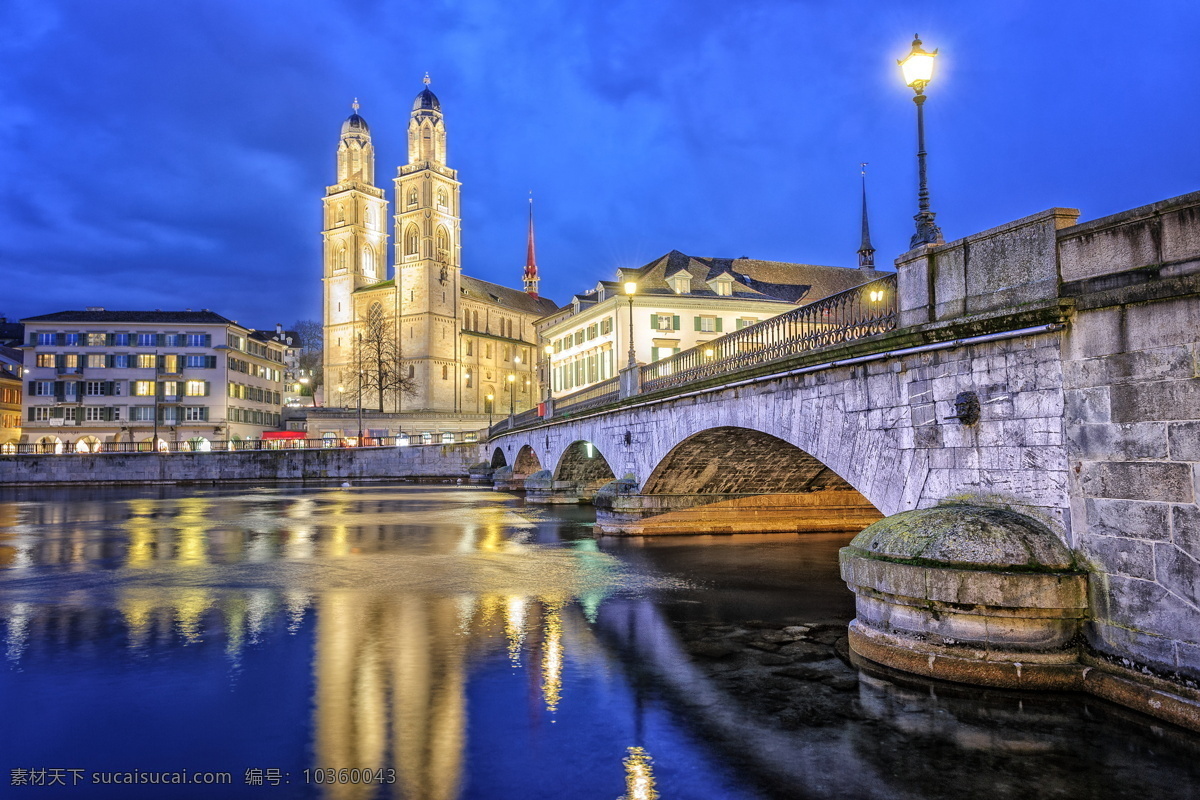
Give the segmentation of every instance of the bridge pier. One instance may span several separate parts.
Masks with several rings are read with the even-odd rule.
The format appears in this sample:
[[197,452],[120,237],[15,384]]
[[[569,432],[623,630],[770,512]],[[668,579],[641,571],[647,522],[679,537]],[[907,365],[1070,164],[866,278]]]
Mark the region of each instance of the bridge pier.
[[495,491],[505,491],[516,492],[525,490],[525,482],[529,475],[514,471],[513,467],[503,466],[496,469],[493,474],[492,484]]
[[882,514],[853,489],[832,489],[823,491],[783,494],[662,494],[604,493],[596,497],[597,529],[605,535],[657,535],[711,533],[802,533],[857,532],[881,518]]
[[535,473],[525,480],[526,502],[532,504],[545,504],[549,505],[564,504],[585,504],[591,502],[599,489],[609,482],[608,480],[594,481],[556,480],[547,469]]

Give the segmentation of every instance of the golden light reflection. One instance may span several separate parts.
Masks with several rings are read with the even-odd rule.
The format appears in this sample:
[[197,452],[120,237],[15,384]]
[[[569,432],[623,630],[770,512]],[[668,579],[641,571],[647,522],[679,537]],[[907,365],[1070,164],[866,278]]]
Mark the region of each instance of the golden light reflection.
[[628,755],[623,761],[626,773],[626,794],[618,800],[655,800],[660,796],[655,787],[655,781],[652,768],[653,759],[643,747],[628,747],[627,751]]
[[506,612],[506,636],[508,644],[508,657],[514,667],[520,665],[521,653],[525,638],[526,608],[526,597],[514,595],[508,598]]
[[554,603],[547,606],[543,628],[542,687],[544,703],[548,711],[555,712],[561,699],[563,659],[561,604]]
[[174,603],[177,625],[180,632],[189,642],[200,641],[202,630],[201,624],[203,616],[213,603],[213,598],[210,591],[203,589],[176,589],[173,593],[175,597]]

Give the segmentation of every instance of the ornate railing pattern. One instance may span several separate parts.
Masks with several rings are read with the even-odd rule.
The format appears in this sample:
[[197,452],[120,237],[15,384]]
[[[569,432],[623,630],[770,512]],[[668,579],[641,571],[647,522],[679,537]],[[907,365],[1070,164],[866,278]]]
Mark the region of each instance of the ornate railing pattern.
[[896,276],[892,274],[771,318],[641,368],[641,390],[647,392],[685,385],[698,380],[722,375],[792,355],[893,330],[896,326]]
[[568,412],[577,412],[588,408],[606,404],[619,399],[620,385],[620,378],[612,378],[560,398],[555,398],[553,402],[555,416]]

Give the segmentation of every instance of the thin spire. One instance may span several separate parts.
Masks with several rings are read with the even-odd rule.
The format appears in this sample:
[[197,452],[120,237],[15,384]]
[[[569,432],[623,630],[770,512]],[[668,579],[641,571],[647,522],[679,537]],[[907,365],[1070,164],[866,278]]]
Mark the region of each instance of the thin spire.
[[858,251],[859,269],[874,269],[874,256],[875,250],[872,246],[870,240],[867,206],[865,175],[865,168],[868,162],[861,162],[860,168],[862,179],[862,241]]
[[524,270],[524,288],[527,293],[534,298],[538,298],[538,284],[539,280],[535,254],[535,245],[533,211],[533,201],[532,190],[530,190],[529,203],[529,215],[527,249],[527,258]]
[[352,103],[352,109],[355,114],[359,111],[360,105],[357,97],[355,97]]

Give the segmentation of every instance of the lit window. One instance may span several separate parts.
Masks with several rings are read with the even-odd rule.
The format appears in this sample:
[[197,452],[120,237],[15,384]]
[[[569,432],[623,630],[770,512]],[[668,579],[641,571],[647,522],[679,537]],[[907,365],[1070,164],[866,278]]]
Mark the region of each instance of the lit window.
[[716,321],[715,317],[702,316],[698,318],[699,326],[699,330],[702,332],[716,332]]
[[673,315],[667,314],[656,314],[656,330],[675,330]]
[[207,394],[206,383],[205,381],[195,380],[186,381],[185,392],[187,396],[203,396]]
[[137,354],[137,367],[145,369],[155,369],[157,366],[157,357],[153,354]]
[[134,384],[134,396],[153,396],[155,393],[155,381],[136,381]]
[[87,346],[104,346],[106,343],[106,335],[103,333],[88,333],[86,336],[86,342]]
[[106,368],[106,356],[100,352],[96,354],[88,354],[86,357],[86,366],[89,368]]
[[55,355],[51,353],[42,353],[37,354],[36,365],[38,367],[44,367],[53,368],[55,365]]

